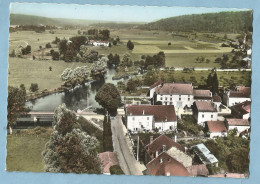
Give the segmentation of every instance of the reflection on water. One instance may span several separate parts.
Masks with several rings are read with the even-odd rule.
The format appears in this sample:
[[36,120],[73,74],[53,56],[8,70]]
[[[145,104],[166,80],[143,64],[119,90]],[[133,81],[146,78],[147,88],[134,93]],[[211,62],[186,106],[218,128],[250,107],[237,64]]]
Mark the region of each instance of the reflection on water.
[[26,103],[27,106],[31,107],[32,111],[54,111],[55,108],[59,105],[63,103],[65,103],[68,108],[72,110],[76,111],[79,109],[83,109],[89,106],[95,107],[96,108],[100,108],[99,104],[95,101],[95,96],[97,92],[104,83],[112,83],[116,85],[117,83],[118,82],[123,80],[124,79],[118,80],[112,80],[112,78],[116,73],[115,68],[114,70],[113,68],[108,70],[104,80],[102,79],[97,81],[93,81],[92,83],[77,87],[71,91],[53,94],[34,100]]

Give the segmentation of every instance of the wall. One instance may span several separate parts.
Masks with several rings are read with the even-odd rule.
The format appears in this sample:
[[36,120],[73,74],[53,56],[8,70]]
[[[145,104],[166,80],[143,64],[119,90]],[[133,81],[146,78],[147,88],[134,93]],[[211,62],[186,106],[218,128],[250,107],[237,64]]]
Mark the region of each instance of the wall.
[[177,121],[173,122],[155,122],[155,128],[156,128],[160,131],[170,130],[174,131],[177,127]]
[[240,103],[247,101],[251,101],[251,98],[231,98],[230,96],[227,102],[229,103],[227,104],[229,107],[234,105]]
[[227,136],[227,132],[212,132],[214,133],[210,133],[210,138],[221,137],[226,137]]
[[239,134],[245,130],[249,129],[251,127],[249,126],[229,126],[228,130],[230,130],[228,131],[235,129],[236,127],[238,131],[238,135]]
[[[217,121],[218,113],[216,112],[198,112],[197,123],[198,124],[204,127],[205,126],[205,122],[208,121]],[[204,116],[204,117],[201,116],[205,115]],[[213,117],[210,116],[213,115]]]
[[[151,115],[146,115],[134,116],[128,115],[127,118],[127,129],[133,131],[144,130],[142,129],[148,130],[152,130],[153,128],[153,116]],[[149,120],[147,119],[148,117],[149,119]],[[142,127],[143,125],[143,129]]]
[[180,150],[175,147],[170,148],[167,152],[168,156],[169,155],[180,162],[183,163],[184,166],[187,167],[191,166],[192,164],[192,158]]
[[[174,105],[176,109],[177,108],[179,107],[184,108],[186,106],[191,107],[192,103],[193,105],[194,100],[194,96],[192,95],[157,95],[157,101],[161,101],[163,105]],[[181,96],[181,100],[179,100],[179,96]],[[166,103],[168,104],[165,104]]]

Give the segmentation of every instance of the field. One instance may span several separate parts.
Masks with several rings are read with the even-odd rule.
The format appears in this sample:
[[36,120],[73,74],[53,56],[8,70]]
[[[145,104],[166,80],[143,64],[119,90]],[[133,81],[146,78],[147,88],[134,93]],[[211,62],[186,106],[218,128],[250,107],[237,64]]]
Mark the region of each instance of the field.
[[[42,128],[44,132],[45,133],[35,134],[27,133],[27,132],[17,134],[17,133],[10,135],[7,136],[7,156],[6,161],[7,167],[7,171],[15,171],[36,172],[44,172],[44,165],[43,161],[42,152],[44,149],[45,145],[49,139],[50,133],[53,131],[49,128]],[[27,131],[32,132],[31,130],[27,130]]]
[[[39,87],[39,90],[58,88],[62,83],[60,76],[65,69],[68,68],[75,68],[78,66],[88,65],[91,66],[87,63],[73,62],[70,63],[62,61],[45,60],[43,61],[15,58],[9,58],[9,79],[8,81],[9,85],[16,86],[20,86],[20,84],[24,84],[27,90],[28,89],[30,88],[31,83],[38,83]],[[52,67],[52,71],[49,71],[49,67]]]

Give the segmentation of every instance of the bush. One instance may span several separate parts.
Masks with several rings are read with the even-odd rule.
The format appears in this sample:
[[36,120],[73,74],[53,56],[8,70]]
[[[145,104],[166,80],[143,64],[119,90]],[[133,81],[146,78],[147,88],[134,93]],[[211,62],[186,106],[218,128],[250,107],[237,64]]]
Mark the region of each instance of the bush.
[[131,41],[130,39],[127,43],[127,47],[129,50],[133,50],[134,49],[134,45]]
[[110,169],[110,173],[116,175],[120,175],[124,174],[124,173],[119,165],[113,165],[115,166],[111,166]]
[[46,48],[52,48],[51,44],[49,43],[47,43],[46,46]]
[[30,90],[31,92],[35,92],[39,90],[38,85],[37,83],[31,83]]

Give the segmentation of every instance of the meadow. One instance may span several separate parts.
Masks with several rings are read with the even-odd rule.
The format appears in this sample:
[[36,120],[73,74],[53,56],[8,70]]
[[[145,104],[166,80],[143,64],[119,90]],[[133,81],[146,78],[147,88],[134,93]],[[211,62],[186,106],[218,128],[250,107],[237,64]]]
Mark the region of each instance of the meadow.
[[6,167],[7,171],[12,171],[35,172],[44,172],[44,165],[42,153],[45,147],[45,145],[49,140],[52,129],[50,128],[36,128],[38,129],[27,130],[23,130],[19,133],[15,133],[11,135],[7,135],[7,150]]

